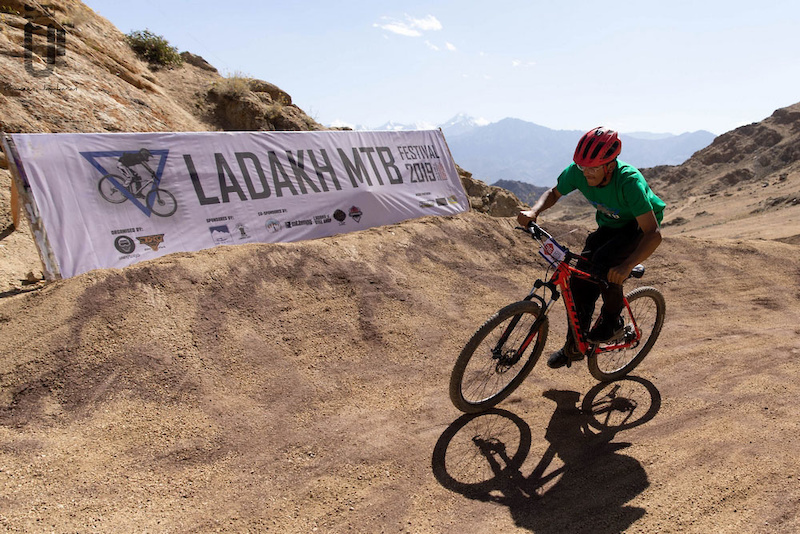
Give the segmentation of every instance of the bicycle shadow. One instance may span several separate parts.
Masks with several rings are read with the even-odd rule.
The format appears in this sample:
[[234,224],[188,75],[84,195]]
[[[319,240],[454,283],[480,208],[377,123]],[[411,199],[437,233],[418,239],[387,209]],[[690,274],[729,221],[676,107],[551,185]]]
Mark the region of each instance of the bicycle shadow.
[[[580,392],[549,390],[542,395],[556,404],[544,436],[546,450],[530,455],[533,441],[530,427],[518,416],[506,410],[495,409],[479,414],[461,416],[448,427],[436,443],[432,459],[433,474],[443,487],[475,500],[507,505],[516,525],[538,533],[613,533],[623,531],[645,514],[644,509],[626,504],[649,486],[648,476],[639,461],[619,452],[631,444],[611,442],[618,432],[643,424],[655,417],[661,406],[661,395],[652,383],[639,377],[627,377],[619,381],[593,386],[579,406]],[[538,460],[527,477],[522,472],[527,460],[534,461]],[[552,465],[559,459],[561,466]]]

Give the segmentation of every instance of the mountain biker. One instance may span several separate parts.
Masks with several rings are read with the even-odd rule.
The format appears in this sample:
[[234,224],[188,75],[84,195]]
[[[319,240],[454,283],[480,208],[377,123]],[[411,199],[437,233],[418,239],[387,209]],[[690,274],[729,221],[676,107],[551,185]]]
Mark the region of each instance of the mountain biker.
[[[537,220],[540,213],[550,208],[564,195],[578,189],[596,209],[597,229],[588,236],[581,255],[589,261],[578,260],[577,268],[585,271],[589,270],[607,278],[609,283],[606,287],[572,276],[571,285],[581,330],[588,329],[598,298],[602,292],[603,302],[598,323],[587,335],[587,341],[594,343],[607,342],[618,337],[624,325],[620,316],[623,306],[623,282],[630,274],[633,268],[651,255],[661,242],[660,224],[666,204],[652,192],[639,170],[617,158],[621,152],[622,144],[617,131],[598,126],[583,135],[576,148],[572,162],[558,177],[557,185],[544,193],[530,209],[519,213],[517,219],[522,226]],[[549,356],[548,365],[552,368],[558,368],[583,357],[576,347],[572,333],[568,331],[565,346]]]
[[142,186],[142,178],[132,167],[136,165],[143,165],[148,171],[153,172],[146,163],[152,155],[148,149],[143,148],[136,152],[125,152],[118,160],[118,167],[125,175],[130,177],[129,183],[124,184],[128,189],[138,197],[144,197],[140,190]]

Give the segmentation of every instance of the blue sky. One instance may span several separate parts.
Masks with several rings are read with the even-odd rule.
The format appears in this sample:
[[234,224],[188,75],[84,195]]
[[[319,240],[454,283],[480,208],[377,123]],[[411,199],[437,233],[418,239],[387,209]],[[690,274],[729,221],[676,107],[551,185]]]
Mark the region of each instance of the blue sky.
[[792,1],[582,1],[569,2],[506,0],[353,1],[281,0],[224,2],[176,0],[89,0],[84,3],[124,31],[147,29],[166,38],[174,47],[201,55],[225,75],[242,74],[272,82],[291,94],[295,103],[323,124],[345,123],[377,126],[387,121],[439,125],[460,112],[491,122],[512,116],[555,129],[586,130],[601,124],[620,130],[679,133],[704,129],[718,134],[769,116],[775,109],[800,102],[800,2]]

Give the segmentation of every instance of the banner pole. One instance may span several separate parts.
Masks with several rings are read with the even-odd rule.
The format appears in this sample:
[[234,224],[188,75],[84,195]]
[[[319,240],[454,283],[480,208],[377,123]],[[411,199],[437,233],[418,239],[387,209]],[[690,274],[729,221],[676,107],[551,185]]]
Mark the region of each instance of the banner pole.
[[12,218],[16,229],[19,229],[19,209],[24,208],[42,265],[43,274],[46,280],[50,281],[62,278],[55,256],[50,246],[46,231],[28,183],[20,157],[12,138],[3,132],[2,137],[3,149],[7,157],[12,177],[11,193],[12,197],[11,207],[12,211]]
[[12,223],[14,227],[14,229],[18,229],[20,224],[19,217],[20,219],[20,209],[17,190],[16,181],[12,179],[10,187],[10,207],[12,219]]

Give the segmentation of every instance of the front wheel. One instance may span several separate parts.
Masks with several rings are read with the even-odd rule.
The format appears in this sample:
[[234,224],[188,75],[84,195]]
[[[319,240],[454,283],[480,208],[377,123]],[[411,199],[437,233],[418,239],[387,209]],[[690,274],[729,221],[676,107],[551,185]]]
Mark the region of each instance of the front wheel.
[[149,192],[146,197],[147,205],[155,215],[163,217],[168,217],[174,214],[177,209],[177,202],[174,196],[170,192],[163,189],[154,189]]
[[542,353],[547,338],[548,321],[537,304],[529,301],[520,301],[502,308],[474,333],[459,355],[451,375],[449,391],[451,400],[456,408],[467,413],[481,412],[495,406],[514,391],[528,375]]
[[[666,304],[663,295],[656,289],[652,287],[642,287],[634,290],[626,296],[630,308],[623,311],[622,316],[625,321],[624,337],[619,343],[624,347],[615,350],[611,347],[601,347],[588,356],[588,368],[593,377],[604,382],[616,380],[626,375],[636,367],[647,355],[655,343],[660,333],[664,321]],[[638,327],[640,334],[636,340],[636,327]]]

